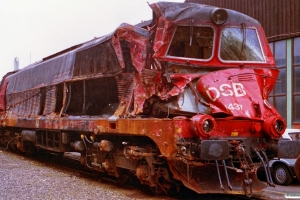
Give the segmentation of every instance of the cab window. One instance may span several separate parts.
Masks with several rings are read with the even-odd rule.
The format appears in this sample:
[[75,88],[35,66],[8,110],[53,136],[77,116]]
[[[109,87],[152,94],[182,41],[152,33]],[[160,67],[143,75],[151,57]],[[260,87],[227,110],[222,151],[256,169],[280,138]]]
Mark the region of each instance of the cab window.
[[258,62],[264,61],[264,59],[261,47],[256,30],[257,29],[250,28],[246,28],[242,26],[243,27],[228,27],[224,29],[223,30],[221,36],[220,58],[225,61],[260,61]]
[[209,59],[212,55],[213,44],[214,34],[214,30],[210,27],[199,27],[193,26],[195,27],[185,26],[178,26],[174,35],[170,46],[167,55],[169,56],[186,58],[203,59]]

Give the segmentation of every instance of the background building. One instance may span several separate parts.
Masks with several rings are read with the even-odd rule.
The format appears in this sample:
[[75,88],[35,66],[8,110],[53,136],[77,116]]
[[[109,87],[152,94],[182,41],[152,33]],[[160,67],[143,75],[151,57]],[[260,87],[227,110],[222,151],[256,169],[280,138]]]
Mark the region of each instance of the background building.
[[19,58],[17,57],[15,58],[14,59],[14,70],[18,70],[19,68]]
[[238,11],[257,19],[263,25],[271,49],[274,55],[278,69],[281,71],[275,87],[269,98],[270,104],[271,102],[285,119],[286,119],[288,128],[300,128],[300,25],[299,21],[300,17],[300,0],[186,0],[186,2],[213,5],[213,6],[226,8]]

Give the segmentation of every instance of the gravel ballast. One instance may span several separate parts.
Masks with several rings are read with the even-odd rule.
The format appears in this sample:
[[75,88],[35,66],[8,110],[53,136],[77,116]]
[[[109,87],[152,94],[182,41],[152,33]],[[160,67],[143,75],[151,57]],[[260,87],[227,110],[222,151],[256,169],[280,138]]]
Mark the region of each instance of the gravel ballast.
[[100,180],[91,179],[84,177],[77,172],[68,170],[64,168],[60,169],[59,167],[41,162],[32,158],[6,151],[0,151],[0,199],[70,199],[116,199],[120,200],[131,199],[160,199],[162,198],[148,196],[141,191],[126,187],[115,184],[103,182]]

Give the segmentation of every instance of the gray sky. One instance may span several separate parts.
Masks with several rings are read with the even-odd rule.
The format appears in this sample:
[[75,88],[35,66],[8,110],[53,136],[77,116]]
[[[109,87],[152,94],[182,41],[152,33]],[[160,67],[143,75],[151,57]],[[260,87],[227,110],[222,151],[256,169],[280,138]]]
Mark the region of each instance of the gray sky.
[[[115,30],[121,23],[125,22],[133,25],[145,20],[151,19],[152,15],[152,11],[147,2],[152,3],[159,1],[151,0],[42,0],[0,0],[0,80],[8,72],[13,70],[15,57],[19,57],[19,67],[22,68],[43,58],[72,46],[109,33]],[[184,2],[184,0],[165,0],[163,1]]]

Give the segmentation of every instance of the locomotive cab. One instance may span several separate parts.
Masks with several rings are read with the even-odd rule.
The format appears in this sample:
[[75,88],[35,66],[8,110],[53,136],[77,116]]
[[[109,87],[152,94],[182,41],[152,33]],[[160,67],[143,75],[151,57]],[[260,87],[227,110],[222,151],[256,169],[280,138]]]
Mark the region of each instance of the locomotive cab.
[[[177,158],[169,162],[173,174],[182,170],[183,166],[178,164],[178,159],[185,159],[193,161],[200,160],[198,166],[206,162],[212,163],[216,168],[220,189],[225,188],[222,179],[226,179],[229,190],[235,187],[237,183],[230,183],[227,170],[229,166],[239,168],[243,171],[243,179],[237,175],[236,181],[242,179],[245,194],[251,193],[252,185],[258,188],[257,180],[254,176],[257,167],[252,162],[261,161],[264,166],[268,165],[268,155],[270,159],[277,150],[268,148],[268,143],[273,144],[283,133],[286,127],[285,121],[269,102],[268,97],[274,86],[279,72],[276,68],[274,60],[262,28],[259,22],[240,13],[226,9],[220,9],[203,5],[197,5],[190,4],[183,8],[177,8],[185,14],[179,15],[172,13],[175,5],[162,3],[151,5],[156,15],[157,24],[156,33],[153,46],[154,52],[155,67],[161,70],[161,81],[170,88],[163,96],[158,92],[158,97],[164,101],[157,101],[157,96],[148,101],[147,108],[152,107],[152,115],[159,117],[170,117],[176,119],[180,116],[189,119],[189,129],[185,129],[178,138],[177,144],[178,152]],[[193,175],[182,175],[189,172],[180,173],[182,179],[188,180],[193,177],[205,177],[210,172],[200,169],[196,170],[196,165],[190,164],[195,171],[191,169]],[[198,189],[191,183],[184,183],[195,190],[206,189],[211,190],[209,186],[198,183]],[[269,186],[274,186],[269,170],[265,166]],[[220,173],[218,162],[222,165],[225,174]],[[164,12],[157,12],[159,6]],[[265,150],[272,152],[266,155]]]
[[[171,88],[163,98],[170,101],[154,103],[153,110],[154,115],[176,116],[180,115],[190,117],[198,114],[205,115],[211,115],[217,119],[228,117],[255,121],[254,130],[261,133],[260,138],[264,134],[272,138],[278,138],[283,134],[286,125],[284,120],[268,101],[268,95],[274,87],[279,72],[275,67],[275,63],[269,48],[262,28],[258,21],[231,10],[198,5],[203,10],[199,11],[195,10],[190,11],[189,15],[178,16],[167,12],[162,16],[158,13],[156,17],[158,25],[153,47],[155,63],[162,72],[162,82]],[[160,4],[164,10],[175,5]],[[153,5],[153,10],[158,9]]]

